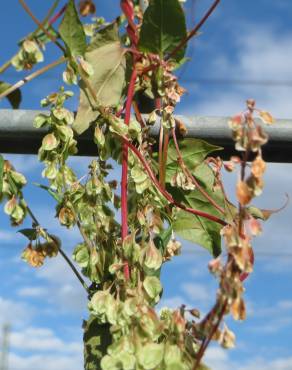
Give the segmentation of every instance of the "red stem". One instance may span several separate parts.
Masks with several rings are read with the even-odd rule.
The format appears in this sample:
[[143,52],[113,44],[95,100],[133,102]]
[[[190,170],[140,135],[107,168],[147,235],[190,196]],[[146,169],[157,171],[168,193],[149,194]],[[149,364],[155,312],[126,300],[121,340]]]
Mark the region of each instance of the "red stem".
[[220,0],[215,0],[214,2],[200,21],[189,33],[187,37],[180,42],[174,50],[170,53],[166,59],[167,60],[173,57],[181,48],[185,46],[185,45],[199,30],[204,24],[211,15],[220,2]]
[[63,8],[50,19],[49,24],[50,25],[54,24],[62,15],[65,11],[67,7],[67,5],[64,5]]
[[159,191],[170,203],[183,210],[187,212],[195,215],[200,216],[215,222],[221,225],[226,226],[227,224],[225,221],[217,217],[202,211],[194,209],[187,207],[184,205],[175,201],[172,197],[166,190],[162,188],[159,182],[154,174],[151,169],[145,158],[142,154],[132,143],[127,140],[129,139],[124,138],[124,141],[129,148],[130,146],[130,148],[138,158],[143,165],[151,180],[155,186]]
[[[121,191],[121,208],[122,228],[121,232],[122,240],[124,240],[128,234],[128,208],[127,204],[128,182],[127,178],[128,176],[128,147],[124,139],[122,151],[122,168]],[[133,69],[130,81],[127,95],[127,99],[125,111],[125,124],[129,126],[131,111],[131,107],[133,99],[134,93],[135,83],[137,75],[136,69]],[[130,275],[129,266],[127,261],[125,261],[124,270],[125,279],[129,279]]]

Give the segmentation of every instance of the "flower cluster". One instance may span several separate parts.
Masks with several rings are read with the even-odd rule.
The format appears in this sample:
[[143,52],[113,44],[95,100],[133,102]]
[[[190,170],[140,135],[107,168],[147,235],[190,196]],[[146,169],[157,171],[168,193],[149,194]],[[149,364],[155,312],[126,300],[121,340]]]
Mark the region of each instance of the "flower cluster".
[[17,54],[13,57],[11,61],[12,65],[16,68],[17,71],[25,70],[29,70],[33,68],[34,65],[38,63],[43,62],[44,59],[43,54],[37,41],[33,39],[25,39],[20,45],[20,49]]
[[22,194],[22,189],[26,184],[26,179],[21,173],[17,172],[8,160],[5,159],[3,169],[3,183],[1,187],[2,191],[0,194],[0,201],[7,198],[7,201],[4,207],[4,210],[7,215],[9,215],[12,226],[17,226],[22,223],[26,215],[27,211],[27,207]]

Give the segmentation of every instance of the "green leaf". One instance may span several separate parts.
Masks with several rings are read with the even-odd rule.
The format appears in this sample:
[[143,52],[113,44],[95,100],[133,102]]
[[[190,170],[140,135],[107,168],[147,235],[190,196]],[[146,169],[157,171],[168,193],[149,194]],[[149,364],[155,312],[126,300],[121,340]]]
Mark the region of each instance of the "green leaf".
[[83,26],[80,20],[76,9],[74,0],[69,0],[65,13],[59,28],[59,32],[61,37],[69,51],[72,56],[77,56],[84,55],[87,46],[86,41],[86,36],[84,31]]
[[179,211],[177,215],[177,220],[173,222],[173,229],[178,235],[184,239],[199,245],[207,249],[214,257],[218,256],[221,252],[221,248],[220,227],[213,222],[207,221],[201,217],[196,216],[191,214],[184,211]]
[[20,233],[25,236],[28,240],[33,241],[31,240],[36,240],[37,236],[37,230],[35,229],[31,229],[27,228],[29,229],[24,229],[17,231]]
[[59,203],[61,203],[62,199],[62,197],[61,197],[53,190],[47,186],[37,183],[32,183],[36,186],[46,191]]
[[156,247],[161,251],[162,255],[166,254],[165,253],[168,242],[169,242],[172,235],[172,231],[173,231],[172,227],[168,227],[168,228],[164,230],[159,234],[155,236],[154,240],[153,240]]
[[159,279],[157,277],[153,276],[147,276],[144,281],[143,284],[143,286],[150,298],[155,299],[162,291],[162,286]]
[[[221,240],[220,231],[222,226],[217,223],[202,217],[191,214],[184,211],[179,211],[175,220],[172,225],[174,230],[178,235],[187,240],[197,244],[207,249],[215,257],[221,253]],[[191,208],[199,210],[224,219],[226,215],[222,215],[198,190],[184,191],[182,189],[174,188],[168,185],[167,188],[177,202],[182,203]],[[214,191],[212,188],[213,183],[210,179],[206,181],[212,186],[206,187],[201,184],[204,189],[214,201],[224,209],[225,209],[225,204],[224,195],[220,189]]]
[[3,189],[3,183],[4,167],[4,159],[2,155],[0,153],[0,197]]
[[[203,140],[197,139],[187,138],[179,141],[179,146],[184,162],[188,169],[192,172],[196,169],[197,166],[201,164],[206,157],[211,153],[215,151],[221,150],[224,148],[217,146],[213,145]],[[176,149],[173,141],[170,141],[168,150],[168,154],[166,172],[166,181],[169,182],[171,178],[177,171],[180,167],[178,163],[178,158]],[[205,175],[200,177],[204,179]]]
[[[181,6],[179,0],[150,0],[149,6],[144,14],[143,23],[141,29],[139,45],[139,49],[144,52],[148,52],[158,54],[162,58],[167,54],[174,50],[177,45],[187,36],[185,15]],[[185,46],[173,57],[177,61],[181,60],[184,56],[185,52]]]
[[[17,89],[11,93],[6,97],[9,101],[13,109],[18,109],[22,99],[22,97],[20,89]],[[1,81],[0,82],[0,94],[1,94],[6,91],[6,90],[12,86],[11,84]]]
[[78,244],[75,248],[72,256],[73,260],[77,262],[79,266],[83,268],[88,266],[90,255],[87,246],[84,244]]
[[119,41],[119,33],[118,26],[117,22],[113,22],[105,27],[95,34],[90,43],[88,46],[87,51],[91,51],[101,47],[109,43]]
[[157,368],[158,366],[161,362],[163,358],[164,350],[164,344],[162,343],[159,344],[155,343],[149,343],[144,346],[141,346],[138,351],[137,355],[139,363],[144,369],[148,370]]
[[124,83],[126,63],[125,58],[125,49],[121,47],[120,41],[109,43],[99,48],[86,53],[85,58],[90,63],[94,70],[94,75],[87,79],[96,92],[97,103],[96,103],[85,85],[81,80],[80,104],[78,108],[77,115],[73,127],[78,134],[82,134],[99,115],[98,111],[94,110],[98,104],[99,105],[110,107],[118,105],[121,97]]

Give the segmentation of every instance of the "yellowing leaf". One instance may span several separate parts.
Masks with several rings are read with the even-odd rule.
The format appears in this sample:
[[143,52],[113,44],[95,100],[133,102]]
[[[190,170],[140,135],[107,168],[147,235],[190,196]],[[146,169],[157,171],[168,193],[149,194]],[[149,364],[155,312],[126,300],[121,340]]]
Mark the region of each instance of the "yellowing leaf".
[[274,122],[275,124],[275,119],[273,117],[269,112],[265,111],[260,111],[259,114],[263,121],[265,123],[269,125],[273,124]]
[[124,82],[126,65],[125,56],[125,49],[121,47],[120,41],[110,43],[86,53],[85,58],[91,64],[94,72],[92,76],[88,77],[89,82],[95,91],[96,97],[96,102],[84,84],[81,84],[80,103],[75,121],[73,125],[74,130],[79,134],[83,133],[98,116],[98,111],[93,109],[98,105],[106,106],[108,107],[115,106],[119,103],[121,96]]

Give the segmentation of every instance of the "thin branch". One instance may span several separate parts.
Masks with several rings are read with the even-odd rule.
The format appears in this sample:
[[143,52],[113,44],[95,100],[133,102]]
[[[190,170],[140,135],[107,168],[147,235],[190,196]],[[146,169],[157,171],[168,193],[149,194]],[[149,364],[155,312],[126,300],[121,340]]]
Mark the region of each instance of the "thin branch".
[[167,56],[166,60],[168,60],[172,58],[177,52],[183,48],[192,37],[196,35],[199,30],[204,24],[208,19],[219,4],[220,2],[220,0],[215,0],[211,6],[203,17],[200,21],[189,33],[186,38],[181,41],[171,53]]
[[0,95],[0,100],[19,88],[21,87],[35,78],[43,74],[49,70],[63,63],[68,59],[64,57],[61,57],[61,58],[54,62],[36,71],[19,81],[1,94]]
[[225,214],[225,210],[213,200],[211,196],[202,188],[196,179],[191,173],[187,167],[184,161],[180,151],[176,136],[175,129],[172,129],[172,134],[176,150],[178,157],[178,161],[185,175],[191,179],[193,183],[201,194],[220,212],[224,215]]
[[217,217],[205,212],[188,207],[174,200],[171,195],[166,190],[162,188],[159,182],[154,174],[151,169],[145,158],[142,154],[128,139],[124,137],[125,142],[138,158],[142,164],[144,168],[148,174],[151,180],[157,189],[164,197],[164,198],[172,204],[181,209],[189,213],[208,219],[217,223],[221,225],[226,226],[227,224],[225,221]]
[[[60,1],[61,0],[56,0],[54,3],[46,16],[43,21],[42,24],[45,25],[48,20],[51,16],[57,6]],[[0,74],[4,73],[11,65],[13,57],[12,58],[3,64],[0,68]],[[30,36],[35,34],[40,28],[39,25],[36,30],[25,37],[26,38]],[[53,20],[56,16],[51,20],[49,21],[50,25],[53,24],[54,21]]]
[[64,54],[66,51],[65,49],[56,39],[46,28],[34,15],[31,10],[25,2],[24,0],[19,0],[19,1],[24,9],[27,13],[38,26],[47,36],[52,42],[57,45]]
[[[66,254],[62,249],[61,246],[58,246],[58,249],[60,253],[65,260],[68,264],[84,288],[87,292],[88,293],[90,293],[89,287],[87,285],[69,258]],[[26,203],[26,208],[28,213],[32,219],[35,225],[41,227],[41,226],[39,222],[34,214],[28,205]],[[51,234],[45,233],[49,236],[48,237],[52,238]]]

